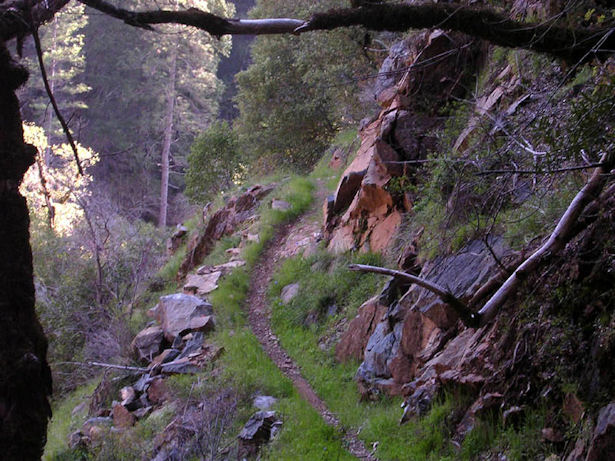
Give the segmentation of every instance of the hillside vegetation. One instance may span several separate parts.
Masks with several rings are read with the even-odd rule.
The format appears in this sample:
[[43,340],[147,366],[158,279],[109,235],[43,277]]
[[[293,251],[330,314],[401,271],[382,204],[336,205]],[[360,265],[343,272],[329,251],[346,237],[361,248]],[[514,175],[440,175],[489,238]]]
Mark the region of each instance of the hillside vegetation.
[[[435,29],[406,32],[374,32],[355,27],[296,35],[259,36],[251,42],[250,59],[230,43],[172,25],[156,33],[105,21],[94,10],[76,2],[40,30],[57,100],[84,128],[77,147],[86,174],[79,175],[70,149],[35,80],[21,92],[25,136],[37,149],[37,158],[20,187],[30,206],[37,312],[50,344],[48,355],[54,382],[53,412],[44,455],[45,460],[194,459],[546,460],[595,461],[613,459],[615,451],[615,183],[615,60],[609,58],[568,62],[527,50],[501,47],[458,32]],[[615,11],[605,2],[527,2],[519,0],[489,4],[518,21],[598,30],[615,25]],[[225,16],[250,9],[250,17],[308,17],[315,12],[349,6],[342,0],[169,2],[180,9],[193,6]],[[35,47],[26,40],[23,62],[34,70]],[[137,9],[149,2],[130,2]]]

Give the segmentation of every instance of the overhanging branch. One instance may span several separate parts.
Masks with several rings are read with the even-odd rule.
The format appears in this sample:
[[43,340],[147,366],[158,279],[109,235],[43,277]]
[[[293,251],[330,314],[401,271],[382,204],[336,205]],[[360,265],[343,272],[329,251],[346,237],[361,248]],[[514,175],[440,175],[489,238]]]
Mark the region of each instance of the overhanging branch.
[[[585,61],[597,56],[604,57],[612,54],[615,49],[614,29],[607,27],[585,28],[573,28],[556,24],[557,18],[539,24],[522,22],[511,19],[506,12],[492,8],[471,6],[454,3],[396,4],[377,4],[355,8],[333,10],[314,14],[309,20],[282,18],[258,19],[249,20],[225,18],[196,9],[177,11],[166,10],[132,11],[117,7],[103,0],[77,0],[84,4],[136,27],[151,29],[153,25],[171,23],[194,27],[218,37],[225,35],[299,34],[310,31],[327,30],[353,26],[360,26],[373,30],[404,31],[411,29],[438,28],[461,32],[503,47],[521,48],[543,53],[572,62]],[[16,1],[0,7],[0,37],[5,40],[29,34],[27,7],[27,1]],[[67,4],[68,0],[34,1],[31,11],[37,25],[51,19],[55,13]]]

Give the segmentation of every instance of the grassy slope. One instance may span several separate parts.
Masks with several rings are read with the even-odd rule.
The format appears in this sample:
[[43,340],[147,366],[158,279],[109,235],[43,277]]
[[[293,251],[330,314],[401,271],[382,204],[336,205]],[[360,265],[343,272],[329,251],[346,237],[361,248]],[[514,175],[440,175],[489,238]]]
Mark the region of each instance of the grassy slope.
[[[316,459],[345,460],[354,458],[345,450],[340,433],[326,425],[318,413],[298,395],[290,380],[283,375],[266,355],[247,324],[247,318],[243,305],[249,286],[249,273],[267,242],[274,234],[276,226],[295,218],[305,211],[312,203],[313,183],[309,179],[296,177],[291,179],[274,192],[276,196],[291,203],[291,208],[285,212],[273,210],[264,203],[260,211],[261,218],[258,224],[259,242],[248,245],[242,253],[248,264],[223,279],[211,297],[218,320],[218,329],[210,340],[224,347],[225,352],[217,364],[222,374],[212,373],[208,370],[195,376],[177,376],[168,380],[169,387],[174,395],[187,403],[197,390],[203,394],[230,387],[240,397],[235,420],[225,438],[227,443],[232,443],[243,424],[254,410],[250,401],[255,394],[273,395],[279,399],[275,406],[284,421],[281,432],[273,443],[263,453],[264,458],[277,460]],[[135,427],[121,434],[109,434],[102,448],[92,459],[138,459],[145,453],[152,450],[152,440],[173,417],[173,412],[164,412],[137,423]],[[49,432],[50,438],[45,456],[46,460],[83,459],[83,454],[66,449],[67,435],[81,426],[86,416],[79,414],[71,416],[71,410],[94,390],[92,385],[78,390],[57,404]],[[164,284],[163,292],[171,291],[175,285],[174,279],[180,256],[176,256],[157,274]],[[208,259],[207,263],[220,263],[224,258],[224,250],[237,242],[233,236],[221,240]]]

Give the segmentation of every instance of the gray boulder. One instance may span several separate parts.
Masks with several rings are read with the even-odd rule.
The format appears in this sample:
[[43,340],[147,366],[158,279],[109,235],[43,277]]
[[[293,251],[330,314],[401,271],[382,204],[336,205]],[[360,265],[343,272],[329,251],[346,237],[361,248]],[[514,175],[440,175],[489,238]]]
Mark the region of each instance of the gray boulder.
[[270,441],[278,432],[282,422],[277,419],[275,411],[259,411],[252,416],[245,425],[239,435],[240,455],[246,457],[254,456],[260,447],[260,446]]
[[280,294],[281,299],[284,304],[287,304],[298,295],[300,287],[298,283],[294,283],[292,284],[287,285],[282,289],[281,296]]
[[155,316],[161,325],[165,338],[172,343],[177,336],[182,336],[187,333],[193,331],[200,331],[207,332],[213,330],[215,325],[213,316],[212,305],[195,296],[180,293],[161,297],[159,302],[155,310]]
[[139,332],[132,342],[131,345],[132,349],[141,361],[149,361],[160,352],[163,340],[163,329],[159,326],[151,326]]
[[612,459],[615,452],[615,401],[600,410],[596,426],[587,456],[585,461],[595,461]]

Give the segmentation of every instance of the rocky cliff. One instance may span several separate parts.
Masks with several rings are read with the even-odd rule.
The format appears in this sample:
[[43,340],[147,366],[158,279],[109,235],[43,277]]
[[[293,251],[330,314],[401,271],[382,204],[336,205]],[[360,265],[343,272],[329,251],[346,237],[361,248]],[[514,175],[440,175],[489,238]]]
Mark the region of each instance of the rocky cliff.
[[[375,118],[363,121],[360,131],[361,144],[342,176],[335,192],[324,204],[324,227],[330,252],[357,250],[393,254],[400,268],[444,287],[458,299],[478,309],[505,277],[545,239],[559,216],[522,243],[513,242],[508,228],[489,216],[527,206],[537,195],[554,196],[565,180],[541,175],[541,170],[553,168],[541,160],[569,139],[546,138],[544,129],[570,134],[582,121],[577,119],[573,128],[562,114],[573,112],[584,89],[579,80],[560,92],[567,78],[557,64],[519,53],[502,60],[501,51],[439,30],[414,35],[393,46],[382,67],[375,96],[382,109]],[[605,358],[613,352],[612,256],[608,256],[612,244],[597,237],[612,225],[612,200],[608,191],[582,215],[572,242],[543,269],[527,275],[522,289],[509,299],[495,320],[480,328],[468,328],[451,307],[429,291],[393,278],[380,294],[363,304],[335,347],[338,361],[361,361],[355,377],[363,398],[376,398],[381,393],[405,397],[402,422],[428,412],[434,399],[448,391],[470,397],[464,411],[452,417],[454,443],[460,444],[481,418],[497,415],[505,425],[516,425],[520,417],[538,407],[550,408],[541,439],[564,459],[611,459],[614,450],[612,409],[613,389],[612,361]],[[443,218],[431,233],[458,232],[470,223],[455,245],[440,240],[439,248],[424,251],[430,240],[421,238],[427,220],[414,207],[425,197],[437,158],[446,158],[481,177],[483,171],[500,170],[499,176],[477,185],[476,176],[459,176],[440,190]],[[447,109],[463,101],[462,124],[452,129],[447,122]],[[516,2],[514,10],[546,15],[545,6]],[[610,79],[609,65],[594,65],[593,74]],[[514,173],[524,165],[532,165],[533,177]],[[565,167],[571,160],[563,155],[555,160]],[[581,175],[572,182],[580,186],[587,177]],[[598,92],[600,83],[588,82]],[[480,219],[491,223],[481,228]]]

